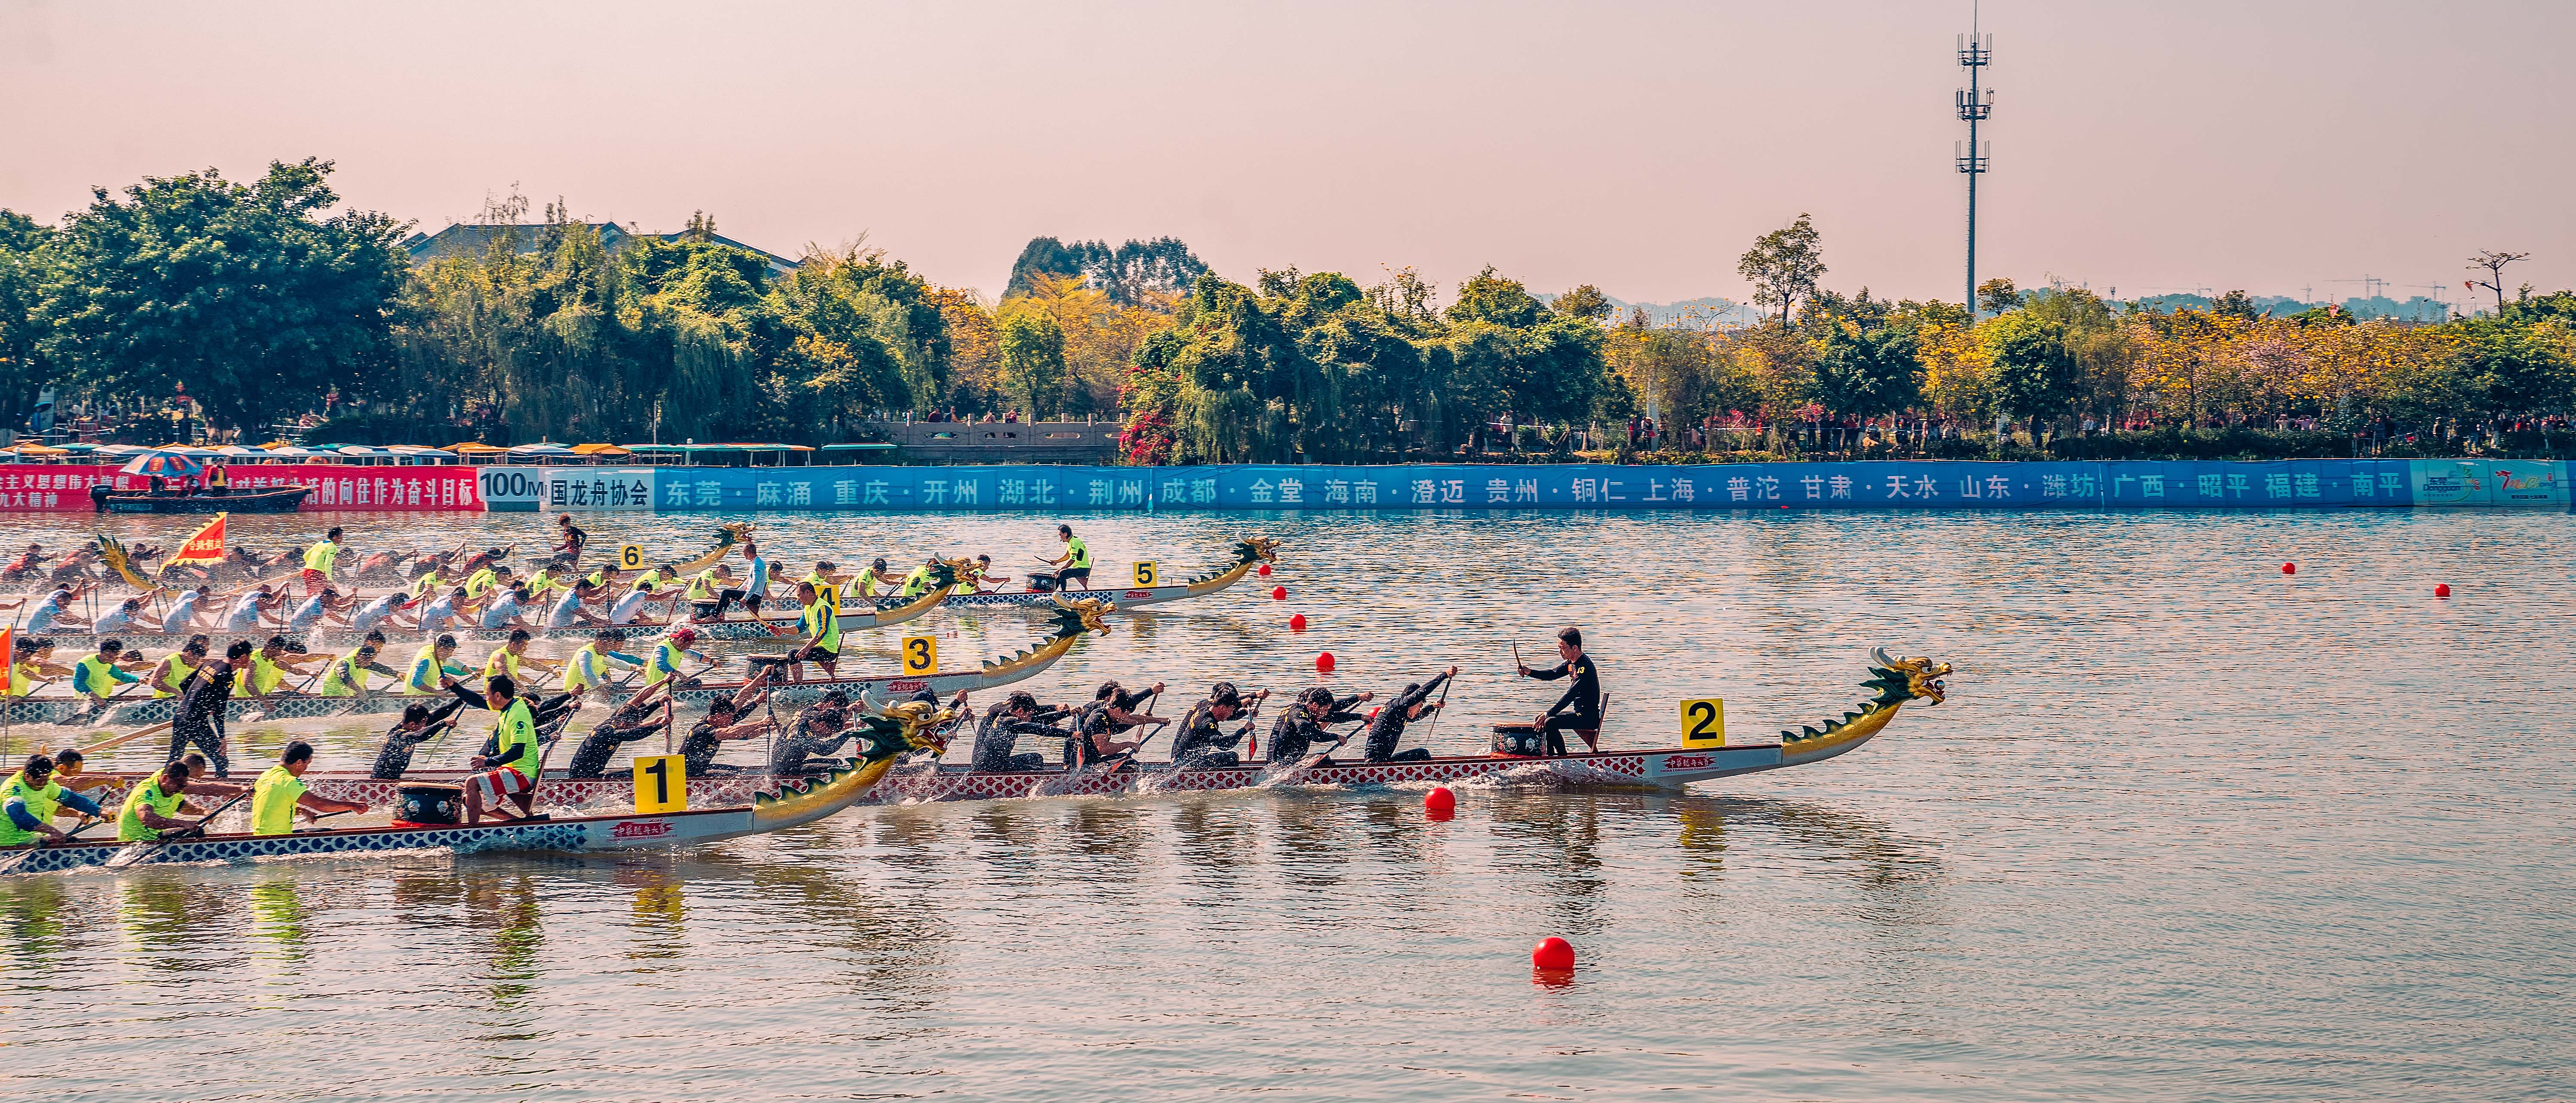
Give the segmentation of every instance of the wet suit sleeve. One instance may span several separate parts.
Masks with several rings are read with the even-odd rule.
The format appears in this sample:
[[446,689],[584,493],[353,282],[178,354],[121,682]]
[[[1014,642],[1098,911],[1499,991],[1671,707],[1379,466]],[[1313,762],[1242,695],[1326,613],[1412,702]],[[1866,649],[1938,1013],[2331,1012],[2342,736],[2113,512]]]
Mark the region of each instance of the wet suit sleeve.
[[485,763],[485,768],[496,767],[510,763],[521,757],[523,752],[526,748],[524,744],[513,743],[506,751],[495,755],[487,755]]
[[1533,671],[1533,676],[1545,680],[1552,680],[1572,674],[1573,680],[1568,689],[1544,715],[1553,716],[1572,708],[1574,715],[1591,715],[1598,712],[1599,693],[1597,672],[1586,655],[1574,661],[1545,672]]
[[98,816],[103,814],[99,806],[89,798],[66,788],[60,795],[58,802],[60,805],[91,816]]
[[5,804],[5,812],[10,822],[20,830],[32,831],[46,825],[28,810],[23,800],[11,800]]
[[489,711],[488,703],[481,695],[461,685],[449,687],[458,705],[468,708]]

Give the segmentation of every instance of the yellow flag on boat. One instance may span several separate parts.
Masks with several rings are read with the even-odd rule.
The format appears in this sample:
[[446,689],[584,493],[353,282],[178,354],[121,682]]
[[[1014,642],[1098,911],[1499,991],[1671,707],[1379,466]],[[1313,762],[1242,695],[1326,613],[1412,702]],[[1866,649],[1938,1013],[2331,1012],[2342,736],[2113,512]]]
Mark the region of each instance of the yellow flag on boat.
[[225,558],[225,529],[228,513],[218,512],[213,519],[186,540],[168,562],[172,564],[189,563],[221,563]]

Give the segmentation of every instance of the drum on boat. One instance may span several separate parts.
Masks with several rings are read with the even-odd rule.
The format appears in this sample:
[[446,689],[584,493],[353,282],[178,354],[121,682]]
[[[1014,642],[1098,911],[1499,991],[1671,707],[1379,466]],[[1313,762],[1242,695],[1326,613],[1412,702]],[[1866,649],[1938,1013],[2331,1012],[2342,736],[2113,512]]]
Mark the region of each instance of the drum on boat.
[[452,825],[461,822],[463,807],[461,786],[450,784],[413,784],[398,787],[396,826],[438,825]]
[[1495,754],[1530,757],[1544,757],[1544,740],[1542,730],[1532,724],[1498,724],[1493,726],[1492,748]]

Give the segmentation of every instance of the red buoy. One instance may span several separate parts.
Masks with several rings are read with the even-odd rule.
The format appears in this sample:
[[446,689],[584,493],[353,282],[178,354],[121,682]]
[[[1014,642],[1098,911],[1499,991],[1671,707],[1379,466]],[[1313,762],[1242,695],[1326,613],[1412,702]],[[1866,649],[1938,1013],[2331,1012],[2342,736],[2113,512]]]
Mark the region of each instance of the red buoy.
[[1455,811],[1456,800],[1454,792],[1446,786],[1435,786],[1425,794],[1423,802],[1426,811],[1437,818],[1444,818]]
[[1320,672],[1329,673],[1334,669],[1335,663],[1334,656],[1329,652],[1321,652],[1315,660],[1316,669]]
[[1264,562],[1258,567],[1257,574],[1262,577],[1267,577],[1271,575],[1271,564]]
[[2434,597],[2446,599],[2451,596],[2451,592],[2450,587],[2446,584],[2437,584],[2434,590]]
[[1275,600],[1284,600],[1287,595],[1284,586],[1275,586],[1269,595]]
[[1576,963],[1575,951],[1564,939],[1551,936],[1541,941],[1532,952],[1532,963],[1535,968],[1545,970],[1572,970]]
[[1307,621],[1302,613],[1293,614],[1289,621],[1289,626],[1292,631],[1301,633],[1307,629]]
[[2295,574],[2296,570],[2296,563],[2288,562],[2284,562],[2281,567],[2282,573],[2286,575]]

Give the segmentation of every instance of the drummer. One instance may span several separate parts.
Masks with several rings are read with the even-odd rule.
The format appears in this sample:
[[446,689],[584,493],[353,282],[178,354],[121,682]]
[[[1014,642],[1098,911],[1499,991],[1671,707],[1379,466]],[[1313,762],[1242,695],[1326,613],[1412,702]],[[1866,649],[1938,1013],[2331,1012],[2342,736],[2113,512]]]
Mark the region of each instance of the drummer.
[[298,813],[312,818],[327,813],[350,813],[366,811],[366,805],[311,795],[302,777],[310,765],[314,751],[308,742],[298,740],[288,743],[281,756],[280,763],[264,772],[256,782],[252,802],[252,830],[255,835],[284,835],[292,832],[294,818]]

